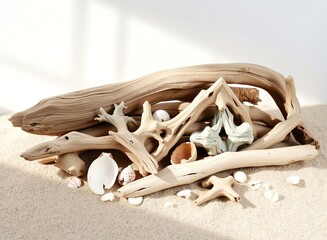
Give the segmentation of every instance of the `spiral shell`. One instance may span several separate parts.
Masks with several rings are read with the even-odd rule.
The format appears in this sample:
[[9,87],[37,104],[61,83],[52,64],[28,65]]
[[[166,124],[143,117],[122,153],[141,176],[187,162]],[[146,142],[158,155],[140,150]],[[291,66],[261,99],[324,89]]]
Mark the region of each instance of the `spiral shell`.
[[118,180],[119,184],[123,186],[135,180],[136,176],[135,172],[132,167],[132,165],[130,165],[128,166],[122,170],[118,176]]

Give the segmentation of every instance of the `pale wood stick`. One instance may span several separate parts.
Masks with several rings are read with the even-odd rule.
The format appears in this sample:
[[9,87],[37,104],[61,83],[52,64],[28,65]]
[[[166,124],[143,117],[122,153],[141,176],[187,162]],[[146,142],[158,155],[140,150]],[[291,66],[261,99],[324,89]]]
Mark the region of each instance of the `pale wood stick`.
[[121,196],[126,198],[142,196],[180,185],[189,184],[208,176],[226,170],[247,167],[254,167],[269,166],[284,165],[303,160],[311,160],[318,155],[318,151],[313,145],[301,145],[289,147],[260,150],[252,150],[240,152],[228,152],[201,160],[196,161],[183,164],[170,165],[157,173],[159,174],[150,175],[130,183],[118,189]]

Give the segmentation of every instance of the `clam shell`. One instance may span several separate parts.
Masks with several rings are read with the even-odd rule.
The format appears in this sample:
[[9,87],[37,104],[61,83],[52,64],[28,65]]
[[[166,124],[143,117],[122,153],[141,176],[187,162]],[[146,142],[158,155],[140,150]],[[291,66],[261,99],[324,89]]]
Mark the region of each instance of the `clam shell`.
[[109,201],[113,201],[115,199],[115,195],[111,192],[107,192],[109,193],[105,193],[105,194],[101,196],[101,201],[105,201],[103,202]]
[[136,206],[140,205],[143,201],[143,197],[131,197],[133,198],[128,198],[128,203],[131,205]]
[[188,199],[191,197],[192,193],[192,191],[188,189],[183,189],[185,190],[182,190],[178,192],[177,193],[176,195],[180,197],[184,197]]
[[116,180],[118,173],[118,166],[117,164],[112,157],[113,156],[109,153],[102,153],[99,157],[92,162],[88,170],[87,178],[89,187],[90,187],[91,191],[95,193],[95,194],[102,195],[105,193],[104,188],[106,189],[110,189],[114,184]]
[[276,202],[279,200],[279,193],[277,191],[273,190],[269,190],[264,192],[264,196],[271,201]]
[[170,120],[170,116],[168,112],[164,110],[158,110],[153,113],[153,118],[159,122],[164,122]]
[[132,167],[132,165],[129,165],[120,172],[118,176],[118,180],[119,184],[123,186],[135,180],[136,176],[136,174]]
[[299,184],[301,179],[299,176],[295,175],[287,177],[286,182],[290,184],[295,185]]
[[82,182],[81,179],[80,179],[76,177],[71,177],[68,181],[68,187],[73,188],[77,188],[81,187]]
[[235,171],[233,174],[233,176],[237,182],[242,183],[246,182],[247,178],[246,174],[242,171]]

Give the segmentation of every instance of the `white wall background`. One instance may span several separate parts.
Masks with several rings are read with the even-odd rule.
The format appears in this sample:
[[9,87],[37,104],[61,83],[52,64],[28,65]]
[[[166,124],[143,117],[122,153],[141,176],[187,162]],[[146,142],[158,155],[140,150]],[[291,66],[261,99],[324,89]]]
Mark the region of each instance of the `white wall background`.
[[14,112],[23,110],[37,103],[40,99],[85,88],[121,81],[134,79],[153,72],[169,68],[208,63],[243,62],[260,64],[295,78],[298,97],[302,105],[327,104],[325,79],[327,75],[327,1],[321,0],[281,0],[223,1],[177,0],[173,1],[127,0],[0,0],[0,113],[8,111]]

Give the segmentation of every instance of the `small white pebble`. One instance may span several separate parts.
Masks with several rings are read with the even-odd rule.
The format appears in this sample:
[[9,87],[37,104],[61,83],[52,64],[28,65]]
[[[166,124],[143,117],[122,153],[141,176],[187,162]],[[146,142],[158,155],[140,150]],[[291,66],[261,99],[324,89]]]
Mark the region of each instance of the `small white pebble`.
[[128,201],[130,205],[136,206],[140,205],[143,201],[143,197],[136,197],[132,198],[128,198]]
[[115,195],[111,192],[107,192],[109,193],[105,193],[105,194],[101,196],[101,201],[105,201],[103,202],[109,201],[113,201],[115,199]]
[[182,190],[178,192],[177,193],[176,195],[180,197],[184,197],[184,198],[188,199],[190,198],[192,194],[191,190],[187,189],[183,189],[185,190]]
[[300,178],[299,176],[295,175],[287,177],[286,182],[290,184],[295,185],[299,184],[301,179]]
[[271,201],[276,202],[279,200],[279,193],[273,190],[269,190],[264,192],[264,196]]
[[246,182],[247,178],[246,174],[242,171],[235,171],[233,174],[233,176],[237,182],[242,183]]

